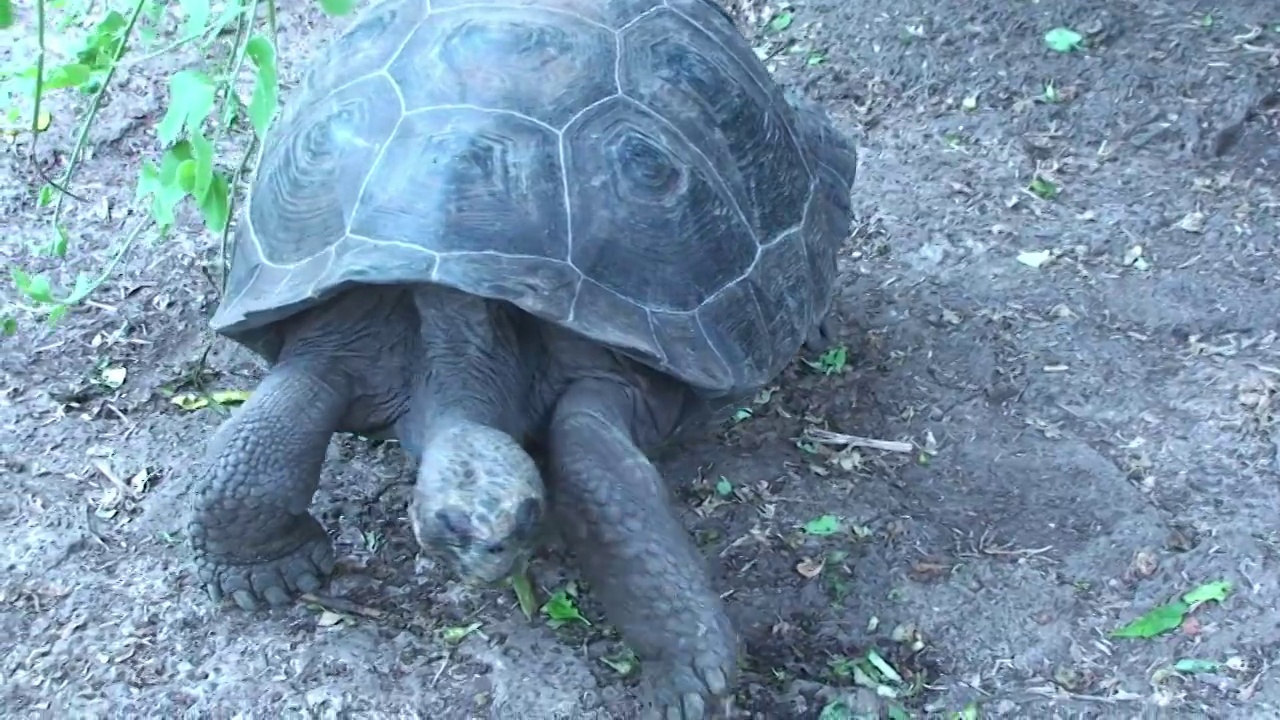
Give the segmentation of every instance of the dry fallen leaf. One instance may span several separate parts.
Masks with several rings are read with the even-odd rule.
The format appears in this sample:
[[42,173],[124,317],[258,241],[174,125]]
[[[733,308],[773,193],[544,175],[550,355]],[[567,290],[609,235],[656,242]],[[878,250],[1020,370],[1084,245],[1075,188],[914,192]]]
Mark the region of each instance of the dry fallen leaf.
[[1158,561],[1154,554],[1145,550],[1136,552],[1132,565],[1134,571],[1139,577],[1148,578],[1154,575],[1158,567]]
[[826,562],[821,560],[817,561],[810,558],[804,558],[801,562],[797,564],[796,569],[799,574],[806,578],[812,579],[821,573]]
[[244,390],[220,390],[211,392],[207,396],[193,393],[185,393],[177,395],[171,398],[171,402],[184,410],[193,411],[207,407],[210,403],[210,398],[222,405],[238,405],[247,401],[251,393]]
[[1029,251],[1020,253],[1017,257],[1018,262],[1032,268],[1040,268],[1052,261],[1053,257],[1051,250],[1041,250],[1037,251]]
[[950,571],[950,565],[942,562],[931,559],[927,559],[914,562],[909,572],[910,577],[917,582],[931,582],[940,578]]
[[1206,218],[1203,213],[1197,212],[1189,212],[1177,223],[1177,227],[1189,233],[1200,233],[1204,231]]
[[1134,245],[1124,254],[1123,263],[1126,265],[1131,266],[1140,271],[1145,271],[1149,269],[1150,265],[1144,255],[1144,249],[1142,245]]
[[1195,616],[1188,616],[1182,620],[1180,627],[1181,631],[1184,635],[1192,637],[1199,635],[1202,629],[1200,622]]
[[101,377],[104,384],[113,389],[121,387],[124,383],[127,377],[127,368],[118,367],[109,367],[102,370]]
[[327,610],[323,610],[317,620],[317,625],[323,627],[329,627],[334,626],[342,622],[344,618],[341,614]]
[[134,475],[128,483],[129,488],[133,491],[134,494],[139,496],[147,491],[150,477],[148,471],[144,468]]
[[123,495],[121,491],[118,487],[112,485],[104,488],[103,496],[98,502],[95,511],[95,515],[102,518],[107,519],[113,518],[119,512],[120,506],[123,500]]

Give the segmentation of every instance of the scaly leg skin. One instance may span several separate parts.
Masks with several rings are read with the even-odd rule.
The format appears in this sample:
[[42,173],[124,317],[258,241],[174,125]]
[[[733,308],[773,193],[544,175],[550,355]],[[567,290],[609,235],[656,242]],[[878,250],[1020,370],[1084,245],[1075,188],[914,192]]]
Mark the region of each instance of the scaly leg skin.
[[605,380],[582,380],[572,385],[556,407],[549,434],[553,501],[566,539],[571,542],[593,593],[602,600],[610,621],[620,629],[626,642],[639,655],[658,716],[667,720],[700,720],[713,715],[713,703],[729,694],[737,675],[738,641],[720,600],[711,585],[703,559],[674,513],[663,479],[635,443],[635,425],[645,411],[636,389]]
[[253,611],[264,602],[272,606],[286,605],[297,593],[316,591],[334,568],[334,547],[324,528],[307,510],[318,485],[321,465],[330,439],[348,407],[349,391],[335,378],[326,383],[324,368],[305,363],[285,363],[274,368],[238,413],[223,424],[211,441],[203,470],[198,478],[188,532],[199,578],[215,603],[229,595],[240,608]]

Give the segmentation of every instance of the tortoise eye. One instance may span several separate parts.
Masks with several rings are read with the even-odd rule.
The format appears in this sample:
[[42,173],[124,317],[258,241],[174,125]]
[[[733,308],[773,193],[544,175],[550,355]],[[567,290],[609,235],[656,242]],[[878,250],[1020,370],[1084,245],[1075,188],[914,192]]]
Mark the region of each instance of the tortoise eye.
[[541,518],[541,505],[533,499],[526,499],[520,503],[516,513],[516,536],[523,538],[533,537],[537,530],[537,526]]

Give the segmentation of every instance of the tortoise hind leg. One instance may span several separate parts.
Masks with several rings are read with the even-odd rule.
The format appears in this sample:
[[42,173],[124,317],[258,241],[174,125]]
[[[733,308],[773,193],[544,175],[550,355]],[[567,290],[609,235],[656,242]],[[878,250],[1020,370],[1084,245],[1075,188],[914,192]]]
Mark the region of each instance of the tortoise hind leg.
[[718,595],[713,590],[702,558],[675,514],[663,479],[635,443],[637,435],[665,435],[660,427],[647,433],[642,423],[648,421],[648,405],[638,389],[600,378],[574,383],[556,405],[549,433],[552,499],[566,538],[571,541],[593,593],[603,601],[610,622],[620,629],[624,639],[639,657],[659,715],[669,720],[699,720],[712,714],[712,703],[729,695],[737,673],[738,641]]
[[223,423],[211,441],[204,466],[197,480],[188,532],[199,578],[215,602],[229,595],[242,609],[253,610],[262,602],[275,606],[286,604],[298,593],[317,590],[334,567],[333,545],[323,527],[307,510],[316,490],[327,445],[348,407],[348,391],[325,376],[323,367],[301,363],[285,363],[273,369],[239,412]]

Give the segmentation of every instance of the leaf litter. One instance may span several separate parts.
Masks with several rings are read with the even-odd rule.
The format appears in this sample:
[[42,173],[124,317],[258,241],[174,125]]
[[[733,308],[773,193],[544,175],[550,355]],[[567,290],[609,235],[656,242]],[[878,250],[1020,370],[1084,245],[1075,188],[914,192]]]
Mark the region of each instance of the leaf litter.
[[1232,586],[1229,581],[1221,580],[1203,584],[1187,592],[1178,600],[1153,608],[1138,618],[1115,630],[1110,635],[1115,638],[1150,639],[1179,628],[1192,612],[1208,602],[1223,603],[1231,592]]

